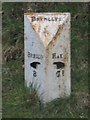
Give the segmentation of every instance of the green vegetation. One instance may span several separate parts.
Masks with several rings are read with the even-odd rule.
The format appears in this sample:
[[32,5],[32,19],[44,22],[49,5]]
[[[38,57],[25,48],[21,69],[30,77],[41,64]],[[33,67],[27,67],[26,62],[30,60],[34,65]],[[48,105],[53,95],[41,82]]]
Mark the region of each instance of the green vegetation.
[[[2,8],[3,6],[3,31],[2,35],[3,39],[2,41],[3,45],[3,66],[2,70],[3,74],[2,73],[3,95],[3,118],[87,118],[88,116],[89,101],[88,100],[89,95],[88,94],[88,3],[3,3]],[[25,84],[24,77],[24,70],[23,66],[24,62],[23,58],[24,42],[24,33],[23,14],[26,12],[70,12],[71,14],[71,62],[72,82],[72,93],[70,98],[60,99],[55,100],[49,103],[45,106],[43,106],[40,102],[36,92],[32,87],[30,88],[31,92],[29,94],[29,90],[25,87],[24,82]],[[17,48],[17,50],[21,50],[20,54],[15,53],[15,48]],[[4,54],[7,53],[6,55]]]

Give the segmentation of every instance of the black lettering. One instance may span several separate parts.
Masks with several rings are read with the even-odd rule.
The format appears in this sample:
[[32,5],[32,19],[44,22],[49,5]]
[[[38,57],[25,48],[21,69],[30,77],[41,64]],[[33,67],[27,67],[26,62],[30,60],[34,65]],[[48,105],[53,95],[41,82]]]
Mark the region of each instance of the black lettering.
[[43,55],[37,54],[33,54],[29,52],[28,53],[28,57],[40,59],[43,59]]
[[48,21],[51,21],[50,17],[49,19],[48,17]]
[[41,64],[38,62],[33,62],[29,64],[31,65],[30,66],[36,69],[37,67],[37,65]]
[[28,57],[32,57],[32,55],[29,51],[28,53]]
[[60,77],[60,71],[57,71],[56,74],[57,77]]
[[64,77],[64,70],[62,70],[62,74]]
[[59,58],[59,56],[56,57]]
[[32,54],[32,58],[35,58],[35,54]]
[[52,56],[53,59],[56,58],[56,53],[53,53]]
[[63,54],[60,54],[60,58],[63,58]]
[[47,18],[44,18],[44,21],[47,21]]
[[37,18],[37,21],[40,21],[40,18]]
[[59,18],[55,17],[55,21],[57,21],[57,19]]
[[36,71],[33,71],[33,76],[36,77],[37,76]]
[[65,64],[61,62],[55,62],[52,64],[56,65],[57,69],[64,68],[65,66]]
[[32,22],[36,20],[36,17],[32,16],[34,17],[30,17],[32,18]]
[[44,17],[46,18],[32,16],[31,18],[31,22],[38,21],[61,21],[61,18],[59,17],[47,17],[49,18]]
[[50,19],[53,21],[55,21],[55,18]]

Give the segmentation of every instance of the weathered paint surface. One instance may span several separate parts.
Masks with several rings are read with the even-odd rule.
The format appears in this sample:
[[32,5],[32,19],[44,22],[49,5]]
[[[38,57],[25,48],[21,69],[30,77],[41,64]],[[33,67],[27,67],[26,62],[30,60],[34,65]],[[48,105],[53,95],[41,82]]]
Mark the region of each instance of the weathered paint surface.
[[56,98],[65,97],[70,95],[71,89],[70,70],[70,13],[28,13],[24,15],[24,25],[25,38],[24,42],[25,44],[25,78],[26,84],[29,88],[30,83],[34,83],[32,84],[37,88],[38,94],[43,102],[47,102],[51,101]]

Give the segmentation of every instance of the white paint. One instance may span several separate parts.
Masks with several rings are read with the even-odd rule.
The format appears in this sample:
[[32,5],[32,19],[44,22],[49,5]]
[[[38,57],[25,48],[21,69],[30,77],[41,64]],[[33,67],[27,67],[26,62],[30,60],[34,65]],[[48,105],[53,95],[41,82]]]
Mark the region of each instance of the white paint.
[[[29,84],[31,83],[35,84],[36,87],[37,85],[38,90],[38,94],[43,101],[45,103],[57,98],[69,96],[71,92],[71,88],[70,71],[70,13],[31,13],[29,14],[25,14],[24,17],[24,22],[25,42],[24,40],[25,46],[25,78],[26,84],[29,88]],[[34,21],[32,21],[32,16],[34,19]],[[37,68],[35,64],[35,62],[37,64]],[[63,68],[60,68],[60,64],[61,66]],[[58,67],[59,65],[59,69]]]

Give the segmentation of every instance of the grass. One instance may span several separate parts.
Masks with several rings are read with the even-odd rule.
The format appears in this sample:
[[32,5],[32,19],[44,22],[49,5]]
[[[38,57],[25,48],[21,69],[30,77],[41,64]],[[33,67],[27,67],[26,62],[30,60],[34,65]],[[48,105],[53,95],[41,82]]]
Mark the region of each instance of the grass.
[[[2,35],[3,39],[2,41],[3,49],[3,63],[2,74],[3,96],[3,118],[88,118],[88,109],[89,107],[88,102],[89,104],[88,97],[89,99],[88,90],[88,4],[86,3],[3,3],[2,7],[3,7],[3,31]],[[30,88],[32,92],[30,94],[29,89],[25,88],[23,61],[23,57],[17,57],[13,61],[11,58],[8,62],[4,61],[4,53],[10,48],[14,47],[18,47],[22,49],[23,51],[24,46],[23,41],[24,43],[24,39],[23,34],[24,36],[23,13],[25,12],[70,12],[72,16],[71,23],[71,69],[72,73],[71,78],[72,86],[71,97],[63,99],[58,99],[53,101],[49,103],[44,106],[41,104],[36,91],[32,88]]]

